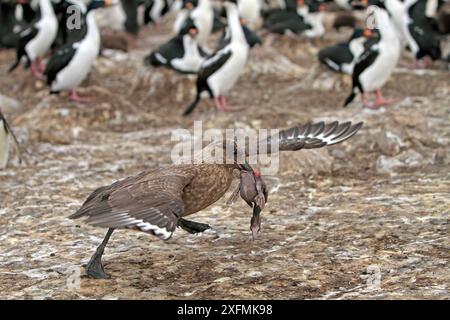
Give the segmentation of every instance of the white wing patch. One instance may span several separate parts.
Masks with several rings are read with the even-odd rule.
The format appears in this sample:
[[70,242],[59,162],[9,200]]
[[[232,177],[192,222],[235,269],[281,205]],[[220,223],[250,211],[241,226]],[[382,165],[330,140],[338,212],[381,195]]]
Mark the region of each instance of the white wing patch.
[[30,34],[32,30],[31,28],[28,28],[24,30],[20,33],[21,38],[22,37],[24,37]]
[[163,57],[160,53],[156,52],[155,55],[156,59],[158,59],[161,63],[165,64],[167,63],[167,59]]
[[326,60],[327,65],[331,67],[333,69],[337,71],[339,71],[340,70],[339,65],[332,60],[328,58],[324,59]]

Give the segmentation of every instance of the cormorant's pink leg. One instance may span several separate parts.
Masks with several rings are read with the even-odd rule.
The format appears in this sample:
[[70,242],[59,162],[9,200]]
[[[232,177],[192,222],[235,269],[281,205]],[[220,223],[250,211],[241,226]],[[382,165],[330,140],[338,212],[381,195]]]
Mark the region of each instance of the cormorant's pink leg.
[[37,67],[35,62],[32,62],[30,66],[31,72],[33,77],[37,79],[41,79],[42,77],[42,73],[40,73]]
[[82,103],[89,102],[93,100],[93,98],[89,97],[81,97],[77,94],[76,90],[72,90],[69,96],[69,100],[72,101]]
[[44,73],[45,69],[45,65],[42,60],[41,58],[36,58],[36,60],[37,70],[42,74]]
[[412,69],[426,69],[431,65],[430,60],[428,56],[426,56],[421,60],[419,60],[416,58],[414,63],[412,67]]
[[224,96],[220,96],[219,98],[221,101],[220,105],[221,103],[222,109],[220,110],[227,112],[233,112],[238,111],[243,109],[239,107],[232,107],[228,105],[225,97]]
[[365,93],[361,93],[362,100],[363,104],[364,107],[369,108],[370,106],[367,101],[367,98]]
[[394,101],[396,100],[385,100],[383,97],[380,89],[379,89],[377,90],[376,91],[376,99],[373,105],[370,106],[371,109],[377,109],[382,106],[390,105],[396,102]]
[[220,97],[214,97],[214,102],[218,110],[224,111],[223,110],[223,108],[221,104],[221,100]]

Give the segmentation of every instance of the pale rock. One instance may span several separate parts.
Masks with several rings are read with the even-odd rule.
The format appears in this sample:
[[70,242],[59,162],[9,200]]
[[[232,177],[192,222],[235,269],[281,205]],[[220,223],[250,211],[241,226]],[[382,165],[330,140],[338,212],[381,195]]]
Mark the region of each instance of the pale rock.
[[328,76],[325,74],[322,75],[312,83],[312,88],[316,90],[327,91],[329,91],[333,89],[335,85],[335,82],[333,78]]
[[398,159],[404,163],[406,167],[416,167],[427,164],[427,162],[421,154],[413,150],[408,150],[397,156],[397,160]]
[[396,131],[387,131],[383,130],[376,136],[376,143],[382,154],[392,156],[398,155],[405,146],[404,139],[404,135],[401,131],[394,132]]
[[381,173],[388,173],[397,170],[401,168],[414,168],[431,163],[428,161],[419,153],[413,150],[408,150],[403,152],[395,157],[389,157],[382,155],[378,158],[376,165],[377,171]]
[[9,113],[20,108],[21,105],[20,102],[14,99],[4,95],[0,94],[0,111],[1,109],[3,113]]
[[394,158],[383,155],[381,155],[378,159],[376,163],[376,168],[377,172],[382,173],[389,173],[393,171],[394,169],[399,168],[403,166],[402,162]]

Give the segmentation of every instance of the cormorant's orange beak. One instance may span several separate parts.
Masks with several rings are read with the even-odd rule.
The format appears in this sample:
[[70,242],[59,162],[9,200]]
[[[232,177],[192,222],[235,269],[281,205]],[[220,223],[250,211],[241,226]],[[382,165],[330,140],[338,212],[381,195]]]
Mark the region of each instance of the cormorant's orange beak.
[[185,6],[185,8],[189,9],[189,10],[193,9],[193,4],[191,2],[187,2]]
[[365,28],[363,34],[363,36],[368,38],[373,36],[373,34],[374,34],[372,30],[368,28]]
[[109,7],[113,5],[113,1],[111,0],[104,0],[104,5],[105,7]]
[[247,21],[245,19],[241,18],[240,21],[241,25],[246,25]]
[[303,0],[298,0],[297,2],[297,6],[298,5],[303,7],[305,5],[305,1]]
[[189,30],[189,34],[193,37],[194,37],[198,34],[198,30],[195,28],[190,28]]
[[366,6],[370,5],[369,4],[369,0],[362,0],[362,3]]

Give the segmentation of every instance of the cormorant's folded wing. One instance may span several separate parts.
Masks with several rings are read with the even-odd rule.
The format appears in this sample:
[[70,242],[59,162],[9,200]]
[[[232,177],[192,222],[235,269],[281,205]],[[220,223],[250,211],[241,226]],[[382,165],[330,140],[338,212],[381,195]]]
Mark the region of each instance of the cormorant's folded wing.
[[78,43],[70,43],[57,51],[48,61],[44,73],[47,77],[47,82],[50,86],[56,78],[58,73],[68,65],[72,59],[75,54],[77,49]]

